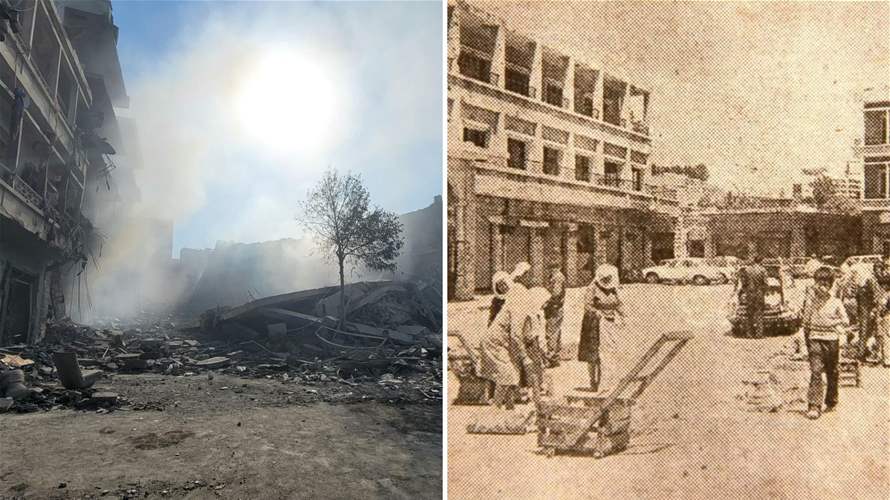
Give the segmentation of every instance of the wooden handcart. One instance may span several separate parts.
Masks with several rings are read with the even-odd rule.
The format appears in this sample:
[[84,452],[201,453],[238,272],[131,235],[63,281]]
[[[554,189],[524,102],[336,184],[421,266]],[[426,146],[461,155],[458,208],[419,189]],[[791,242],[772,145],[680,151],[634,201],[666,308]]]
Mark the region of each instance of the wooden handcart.
[[[680,351],[693,336],[688,332],[672,332],[663,335],[657,340],[630,371],[607,396],[568,395],[565,402],[542,402],[538,408],[538,445],[549,458],[559,452],[591,454],[597,458],[616,453],[627,448],[630,438],[631,409],[635,400],[664,368]],[[647,374],[640,375],[649,367]]]

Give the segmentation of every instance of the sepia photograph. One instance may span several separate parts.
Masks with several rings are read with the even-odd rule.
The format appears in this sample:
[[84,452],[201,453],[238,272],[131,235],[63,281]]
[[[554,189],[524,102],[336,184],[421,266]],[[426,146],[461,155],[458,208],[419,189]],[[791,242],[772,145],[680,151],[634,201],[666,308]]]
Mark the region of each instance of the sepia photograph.
[[443,488],[443,340],[444,4],[435,2],[162,1],[112,0],[0,0],[0,499],[190,498],[275,499],[304,498],[442,498]]
[[890,489],[890,193],[890,4],[883,2],[530,2],[448,0],[447,22],[447,255],[447,494],[453,499],[594,498],[886,498]]

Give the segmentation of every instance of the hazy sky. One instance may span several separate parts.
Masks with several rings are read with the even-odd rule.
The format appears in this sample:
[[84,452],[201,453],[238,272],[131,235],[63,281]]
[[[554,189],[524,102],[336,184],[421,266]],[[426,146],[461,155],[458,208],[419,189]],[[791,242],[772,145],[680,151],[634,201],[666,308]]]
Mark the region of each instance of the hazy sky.
[[302,230],[294,220],[298,203],[328,165],[362,174],[375,204],[400,213],[426,207],[442,190],[442,9],[439,3],[366,3],[114,1],[114,18],[120,29],[118,48],[132,106],[122,113],[132,116],[140,130],[145,168],[138,174],[144,209],[175,220],[174,255],[183,247],[211,247],[219,240],[251,242],[298,236]]
[[565,4],[482,3],[476,4],[508,21],[508,25],[583,59],[616,69],[652,92],[650,111],[655,163],[704,163],[710,167],[714,181],[727,188],[752,186],[757,192],[790,192],[791,179],[798,176],[801,168],[825,167],[839,171],[851,157],[852,140],[862,134],[862,108],[859,99],[864,88],[886,86],[890,81],[890,2],[857,3],[839,2],[658,3],[640,2]]

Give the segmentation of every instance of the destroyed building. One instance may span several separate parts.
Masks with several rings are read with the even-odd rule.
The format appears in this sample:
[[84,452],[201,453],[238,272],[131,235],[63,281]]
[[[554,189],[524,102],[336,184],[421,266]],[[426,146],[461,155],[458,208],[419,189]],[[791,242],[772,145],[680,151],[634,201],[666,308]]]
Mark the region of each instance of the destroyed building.
[[95,53],[113,51],[114,37],[105,37],[83,45],[69,32],[75,17],[87,14],[80,7],[105,4],[109,2],[67,2],[59,4],[43,0],[22,3],[18,11],[4,1],[3,7],[9,19],[0,26],[6,36],[0,44],[0,87],[5,96],[0,99],[0,243],[0,344],[11,344],[38,340],[43,334],[47,316],[64,316],[67,305],[63,284],[85,266],[95,233],[92,222],[81,212],[92,191],[91,186],[108,172],[114,150],[102,134],[103,122],[112,118],[109,103],[122,102],[126,97],[118,66],[94,64],[91,58]]
[[[213,307],[238,305],[256,299],[301,290],[328,286],[339,281],[336,263],[326,261],[311,238],[287,239],[252,243],[232,243],[220,242],[212,249],[181,249],[177,264],[177,279],[170,279],[164,289],[172,296],[180,297],[178,306],[183,312],[198,313]],[[422,209],[400,215],[404,245],[397,259],[395,272],[374,272],[359,268],[348,270],[348,281],[388,280],[421,281],[439,286],[441,279],[442,200],[436,195],[432,204]]]
[[653,184],[649,178],[653,138],[648,123],[650,92],[614,69],[557,49],[512,28],[508,23],[461,0],[448,5],[448,287],[450,298],[470,299],[477,290],[488,289],[494,271],[512,268],[518,262],[529,261],[534,284],[541,284],[548,258],[558,262],[572,287],[589,282],[592,270],[600,263],[612,263],[625,273],[640,269],[673,250],[675,226],[679,210],[675,191]]

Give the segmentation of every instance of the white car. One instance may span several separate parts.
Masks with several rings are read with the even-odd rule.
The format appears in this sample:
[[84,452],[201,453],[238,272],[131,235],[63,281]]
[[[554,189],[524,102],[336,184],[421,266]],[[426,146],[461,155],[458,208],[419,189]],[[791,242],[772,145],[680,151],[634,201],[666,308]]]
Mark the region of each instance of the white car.
[[727,283],[730,279],[725,270],[707,263],[705,259],[699,258],[666,259],[661,265],[642,269],[642,275],[648,283],[672,282],[681,283],[692,283],[698,285],[705,285],[711,283]]
[[860,255],[856,256],[850,256],[843,262],[842,266],[846,266],[849,268],[855,265],[860,264],[875,264],[881,262],[882,258],[882,255]]
[[741,260],[733,256],[721,256],[705,259],[705,263],[716,268],[727,277],[730,282],[735,279],[739,269],[742,265]]

